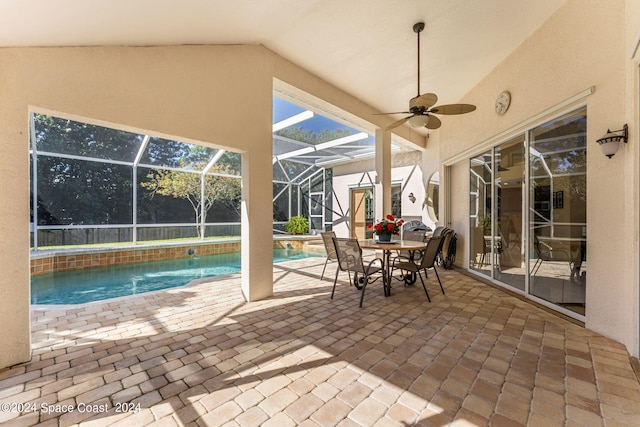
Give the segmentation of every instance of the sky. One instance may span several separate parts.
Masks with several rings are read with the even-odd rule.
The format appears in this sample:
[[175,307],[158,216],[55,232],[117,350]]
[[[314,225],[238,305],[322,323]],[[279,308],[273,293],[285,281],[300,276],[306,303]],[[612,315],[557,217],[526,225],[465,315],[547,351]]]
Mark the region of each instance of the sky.
[[[324,131],[322,130],[334,131],[338,129],[349,129],[350,133],[353,134],[360,132],[352,128],[327,118],[316,113],[313,118],[306,120],[295,125],[295,127],[301,127],[304,131],[311,130],[317,133]],[[303,108],[290,103],[274,96],[273,99],[273,124],[307,110]]]

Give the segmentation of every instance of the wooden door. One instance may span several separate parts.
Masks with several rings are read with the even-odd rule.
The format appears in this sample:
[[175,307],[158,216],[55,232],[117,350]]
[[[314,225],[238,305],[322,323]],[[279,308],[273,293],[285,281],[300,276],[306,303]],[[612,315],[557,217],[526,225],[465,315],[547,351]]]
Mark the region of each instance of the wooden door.
[[366,233],[366,201],[367,189],[353,189],[351,192],[351,204],[350,209],[351,213],[350,217],[351,223],[350,232],[352,238],[365,239]]

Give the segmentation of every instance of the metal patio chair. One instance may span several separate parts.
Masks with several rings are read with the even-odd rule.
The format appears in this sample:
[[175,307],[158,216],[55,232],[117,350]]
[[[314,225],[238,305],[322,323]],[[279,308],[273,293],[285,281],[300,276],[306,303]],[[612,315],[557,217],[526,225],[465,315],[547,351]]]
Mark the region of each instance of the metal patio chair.
[[422,276],[421,271],[424,271],[426,277],[428,278],[427,270],[432,268],[435,273],[442,292],[444,294],[444,290],[436,268],[436,263],[438,255],[441,251],[444,240],[443,236],[437,236],[430,239],[429,240],[423,256],[419,264],[408,261],[401,261],[393,264],[392,270],[397,269],[417,274],[420,278],[428,301],[431,302],[429,294]]
[[327,232],[322,232],[321,235],[327,256],[322,272],[321,277],[322,281],[325,271],[326,267],[329,261],[337,261],[338,259],[335,251],[335,247],[332,239],[336,236],[335,232],[331,231]]
[[[367,285],[381,278],[384,278],[384,270],[382,261],[378,258],[374,259],[366,265],[363,260],[362,251],[357,239],[349,238],[341,238],[333,237],[334,247],[338,262],[339,267],[336,271],[331,297],[333,300],[338,277],[340,271],[354,272],[354,282],[359,282],[361,286],[360,290],[361,292],[359,307],[362,308],[365,293]],[[389,294],[384,284],[384,279],[383,284],[385,296]]]

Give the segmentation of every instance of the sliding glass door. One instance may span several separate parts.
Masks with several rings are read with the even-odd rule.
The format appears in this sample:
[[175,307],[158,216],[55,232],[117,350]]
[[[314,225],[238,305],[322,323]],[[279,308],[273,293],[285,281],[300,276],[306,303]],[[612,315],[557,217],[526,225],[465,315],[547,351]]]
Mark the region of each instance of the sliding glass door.
[[524,136],[519,136],[494,148],[496,167],[494,186],[497,202],[495,207],[496,225],[493,235],[499,262],[494,276],[500,281],[519,290],[525,291],[526,272],[525,253],[523,242],[523,218],[525,195],[524,189],[525,169],[525,153]]
[[487,276],[508,287],[581,315],[585,313],[586,261],[586,180],[587,176],[586,153],[586,109],[583,108],[533,128],[470,159],[469,268],[479,274]]
[[587,198],[586,125],[586,111],[582,109],[530,130],[529,168],[530,180],[529,190],[530,204],[529,214],[530,294],[583,315],[585,310],[587,220],[586,215]]
[[470,268],[481,274],[492,276],[492,261],[494,256],[491,246],[487,244],[486,239],[492,235],[492,212],[491,214],[493,192],[492,188],[493,170],[493,161],[492,152],[488,151],[475,157],[470,160],[470,220],[469,224],[470,230],[469,234],[470,242]]

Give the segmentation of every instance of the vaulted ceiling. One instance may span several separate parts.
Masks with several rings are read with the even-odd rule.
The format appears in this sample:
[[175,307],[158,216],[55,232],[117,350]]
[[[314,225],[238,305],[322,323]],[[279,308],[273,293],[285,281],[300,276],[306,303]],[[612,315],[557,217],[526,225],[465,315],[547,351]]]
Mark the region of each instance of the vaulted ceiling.
[[408,100],[417,94],[416,35],[412,29],[414,23],[422,21],[427,25],[421,36],[421,92],[432,92],[438,94],[440,104],[455,103],[551,16],[565,0],[221,0],[96,0],[88,1],[66,0],[2,0],[0,4],[0,46],[178,45],[183,44],[261,44],[381,111],[400,111],[408,109]]

